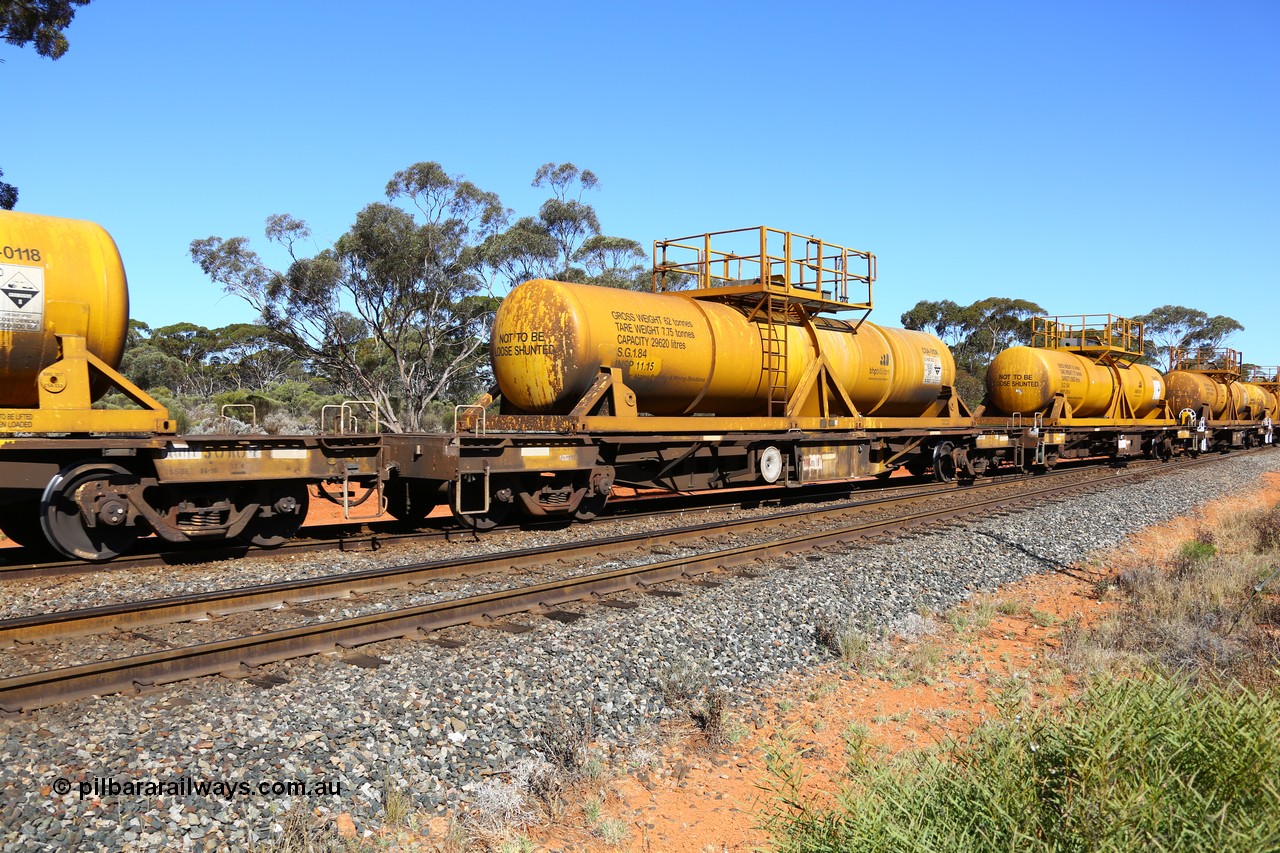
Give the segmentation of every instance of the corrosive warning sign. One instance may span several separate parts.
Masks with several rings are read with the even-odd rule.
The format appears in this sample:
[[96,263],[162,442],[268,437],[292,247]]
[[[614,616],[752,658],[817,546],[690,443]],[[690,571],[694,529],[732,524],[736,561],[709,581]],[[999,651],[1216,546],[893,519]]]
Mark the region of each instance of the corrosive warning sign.
[[0,263],[0,330],[25,331],[39,331],[43,328],[44,290],[44,269],[40,267]]
[[942,362],[940,357],[931,355],[923,355],[923,369],[922,384],[927,385],[941,385],[942,377]]

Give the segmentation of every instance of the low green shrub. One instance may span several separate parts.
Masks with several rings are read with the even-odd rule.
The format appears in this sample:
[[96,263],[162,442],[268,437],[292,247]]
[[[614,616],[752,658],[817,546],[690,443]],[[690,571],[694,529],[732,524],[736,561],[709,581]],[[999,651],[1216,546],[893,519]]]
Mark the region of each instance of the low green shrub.
[[967,741],[935,754],[912,753],[888,763],[851,760],[848,785],[835,808],[819,808],[789,787],[799,774],[779,774],[778,805],[766,821],[780,850],[790,851],[991,851],[1280,850],[1280,699],[1273,694],[1194,684],[1187,679],[1153,675],[1137,680],[1101,680],[1087,690],[1081,700],[1056,716],[1037,713],[1025,719],[1010,718],[981,728]]

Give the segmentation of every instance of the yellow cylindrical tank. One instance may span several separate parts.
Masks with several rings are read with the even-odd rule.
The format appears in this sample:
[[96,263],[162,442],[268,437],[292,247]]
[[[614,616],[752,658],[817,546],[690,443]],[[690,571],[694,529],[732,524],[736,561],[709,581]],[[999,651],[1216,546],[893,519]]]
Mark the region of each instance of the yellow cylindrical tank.
[[[637,394],[639,410],[656,415],[696,414],[755,415],[765,410],[770,391],[761,326],[727,305],[670,294],[654,294],[535,279],[516,287],[499,308],[494,324],[491,353],[495,378],[507,403],[526,413],[566,414],[583,395],[604,367],[620,368],[626,383]],[[861,413],[883,416],[917,415],[936,399],[941,388],[954,382],[954,361],[942,341],[927,333],[880,327],[864,322],[855,335],[838,328],[818,328],[820,348]],[[816,356],[808,331],[798,326],[777,326],[786,337],[786,385],[793,392]]]
[[1252,383],[1232,383],[1232,388],[1239,387],[1243,401],[1237,410],[1241,417],[1245,417],[1247,408],[1247,417],[1251,420],[1260,420],[1274,408],[1274,398],[1272,394],[1261,387]]
[[1280,393],[1264,388],[1262,390],[1267,397],[1265,407],[1265,414],[1274,421],[1280,417]]
[[1068,351],[1019,346],[1000,352],[990,365],[985,379],[988,396],[995,409],[1004,414],[1031,414],[1048,408],[1057,393],[1062,393],[1071,407],[1073,418],[1101,417],[1108,412],[1117,392],[1123,393],[1136,417],[1144,417],[1161,408],[1166,394],[1165,384],[1157,370],[1141,364],[1106,366],[1084,356]]
[[83,336],[88,350],[114,368],[118,367],[126,341],[128,322],[128,292],[123,264],[114,241],[102,227],[90,222],[0,210],[0,407],[29,407],[38,404],[37,375],[59,357],[55,333]]
[[1226,385],[1216,381],[1206,374],[1188,371],[1177,370],[1164,374],[1169,391],[1169,400],[1171,409],[1175,414],[1184,409],[1191,409],[1199,412],[1201,405],[1208,404],[1213,418],[1220,418],[1227,409],[1231,396]]

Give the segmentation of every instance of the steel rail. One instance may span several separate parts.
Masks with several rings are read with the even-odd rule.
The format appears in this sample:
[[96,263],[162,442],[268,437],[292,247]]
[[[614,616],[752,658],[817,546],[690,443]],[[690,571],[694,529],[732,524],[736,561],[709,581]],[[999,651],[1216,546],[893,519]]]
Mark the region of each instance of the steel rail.
[[[980,490],[1028,483],[1028,479],[994,481],[962,491],[947,487],[871,498],[818,509],[805,508],[729,521],[716,521],[657,531],[607,537],[580,544],[524,549],[438,561],[420,562],[317,577],[70,610],[0,620],[0,649],[43,640],[68,638],[153,625],[220,617],[235,613],[269,609],[420,585],[430,581],[542,566],[551,560],[562,562],[612,556],[654,544],[676,544],[742,530],[760,529],[797,519],[829,520],[940,496],[975,494]],[[1056,477],[1098,473],[1097,469],[1065,471]]]
[[517,613],[552,609],[565,604],[702,575],[854,539],[876,536],[929,522],[941,522],[987,510],[1052,497],[1140,476],[1139,472],[1125,472],[1108,478],[1052,486],[834,530],[813,531],[779,540],[554,581],[541,584],[210,643],[23,675],[0,680],[0,710],[17,713],[85,697],[140,689],[212,674],[240,674],[271,662],[347,649],[391,639],[418,637],[447,627],[494,620]]
[[411,586],[431,581],[544,565],[550,560],[561,561],[610,556],[650,545],[657,540],[670,544],[748,528],[757,528],[801,517],[820,518],[884,507],[938,495],[956,493],[954,489],[941,489],[921,494],[897,495],[841,504],[819,510],[801,509],[731,521],[717,521],[663,530],[601,538],[588,543],[524,549],[438,561],[420,562],[274,583],[48,613],[0,620],[0,649],[31,642],[205,618],[214,618],[240,612],[261,610]]
[[[349,523],[375,529],[368,532],[345,533],[318,539],[298,538],[272,549],[259,548],[243,544],[226,544],[206,549],[172,549],[99,563],[74,560],[6,564],[0,563],[0,581],[45,578],[96,572],[110,572],[140,568],[197,565],[223,559],[264,558],[328,551],[377,551],[390,544],[437,540],[480,539],[474,530],[455,528],[429,528],[411,531],[395,530],[407,523],[391,519]],[[898,495],[913,489],[947,490],[955,484],[914,483],[888,487],[878,482],[854,481],[837,488],[824,484],[792,488],[755,487],[757,491],[733,490],[738,499],[705,504],[706,492],[650,495],[620,499],[608,505],[609,514],[591,522],[596,527],[614,521],[653,518],[676,514],[732,510],[751,504],[818,502],[870,490]],[[565,526],[572,521],[567,515],[540,519],[523,519],[520,523],[499,526],[483,535],[490,536],[509,531]],[[333,523],[313,526],[302,531],[343,530],[344,524]],[[1001,475],[1001,479],[1010,480],[1026,475]],[[666,508],[651,509],[653,503]]]

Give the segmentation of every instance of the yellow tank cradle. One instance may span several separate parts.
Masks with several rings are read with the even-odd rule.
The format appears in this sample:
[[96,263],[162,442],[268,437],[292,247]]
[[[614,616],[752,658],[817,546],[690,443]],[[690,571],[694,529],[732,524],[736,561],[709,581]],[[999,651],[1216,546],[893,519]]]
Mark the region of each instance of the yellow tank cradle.
[[[88,350],[84,337],[72,335],[57,335],[61,357],[37,376],[38,404],[37,408],[0,408],[0,434],[50,433],[71,434],[153,433],[172,434],[176,432],[176,421],[171,419],[166,408]],[[90,388],[94,378],[99,378],[118,390],[139,408],[133,409],[97,409],[92,407]]]

